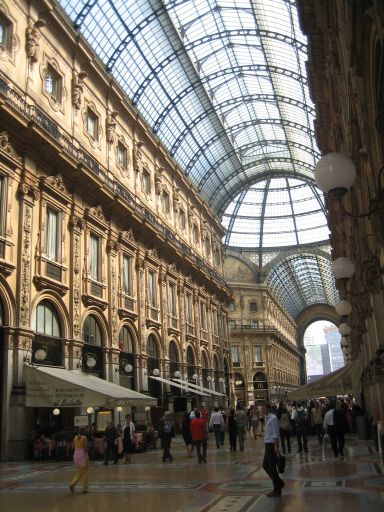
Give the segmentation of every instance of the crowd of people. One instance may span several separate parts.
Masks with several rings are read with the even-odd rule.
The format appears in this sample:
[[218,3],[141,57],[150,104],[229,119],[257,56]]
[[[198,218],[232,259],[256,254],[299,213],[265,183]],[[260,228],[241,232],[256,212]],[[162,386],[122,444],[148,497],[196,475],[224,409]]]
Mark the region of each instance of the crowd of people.
[[[308,452],[308,436],[315,436],[320,446],[328,440],[336,458],[344,459],[345,434],[349,431],[356,431],[355,417],[362,413],[358,406],[342,400],[337,402],[324,400],[305,403],[296,402],[288,403],[254,405],[244,408],[240,403],[226,411],[215,406],[210,413],[204,406],[183,414],[182,422],[175,424],[175,414],[166,411],[158,423],[156,432],[152,423],[148,424],[147,433],[149,437],[156,435],[161,441],[162,455],[163,462],[171,462],[175,459],[171,452],[176,430],[180,430],[187,450],[187,457],[192,458],[196,452],[197,463],[207,463],[208,441],[211,433],[218,451],[224,447],[226,432],[228,436],[228,447],[231,452],[243,451],[245,439],[257,440],[263,437],[264,447],[263,468],[272,480],[273,489],[267,496],[274,497],[281,496],[284,485],[277,468],[277,459],[282,454],[291,453],[294,439],[297,453]],[[104,464],[108,465],[110,460],[116,465],[120,459],[127,464],[135,450],[134,440],[135,426],[130,415],[127,415],[124,423],[115,427],[112,422],[108,423],[104,433],[105,450],[104,455]],[[83,479],[83,492],[87,492],[88,472],[87,442],[83,432],[79,432],[74,441],[74,461],[78,470],[69,488],[73,492],[77,482]]]

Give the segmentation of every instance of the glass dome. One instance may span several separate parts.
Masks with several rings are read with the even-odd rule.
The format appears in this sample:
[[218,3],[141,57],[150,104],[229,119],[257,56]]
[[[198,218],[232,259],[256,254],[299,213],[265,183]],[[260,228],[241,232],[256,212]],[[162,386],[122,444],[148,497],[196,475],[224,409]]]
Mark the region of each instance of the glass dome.
[[225,238],[225,244],[232,248],[277,248],[310,244],[328,241],[329,233],[322,194],[316,187],[301,180],[289,178],[269,178],[255,184],[241,192],[229,205],[224,212],[222,222],[228,232]]

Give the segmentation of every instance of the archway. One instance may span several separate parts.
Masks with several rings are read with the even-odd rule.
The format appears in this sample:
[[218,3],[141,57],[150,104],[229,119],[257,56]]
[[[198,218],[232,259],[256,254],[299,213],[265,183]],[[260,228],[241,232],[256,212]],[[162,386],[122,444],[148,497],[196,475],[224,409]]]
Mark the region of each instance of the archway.
[[326,320],[317,320],[309,325],[304,332],[303,341],[306,352],[305,356],[307,379],[308,382],[313,382],[319,378],[344,366],[344,356],[340,346],[341,336],[335,324]]
[[135,349],[136,345],[135,341],[135,337],[132,330],[128,324],[124,324],[120,330],[119,337],[119,346],[120,350],[119,359],[119,365],[120,385],[132,389],[136,390],[136,368]]

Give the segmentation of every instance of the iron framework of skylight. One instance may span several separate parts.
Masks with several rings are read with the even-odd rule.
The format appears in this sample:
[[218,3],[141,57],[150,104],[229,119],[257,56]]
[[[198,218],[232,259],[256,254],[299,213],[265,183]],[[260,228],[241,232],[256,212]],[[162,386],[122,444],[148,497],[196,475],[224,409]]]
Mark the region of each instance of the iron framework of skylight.
[[299,28],[294,0],[265,0],[257,2],[248,0],[145,0],[128,2],[124,0],[58,0],[63,8],[94,49],[107,68],[115,77],[135,105],[214,210],[221,215],[231,200],[242,190],[265,176],[289,176],[313,182],[313,167],[319,155],[314,139],[313,124],[315,113],[309,97],[305,72],[306,41]]
[[228,206],[223,216],[223,224],[227,231],[225,243],[228,247],[241,249],[254,248],[262,251],[291,246],[299,246],[329,241],[329,233],[322,194],[315,186],[297,179],[285,178],[268,178],[242,191]]

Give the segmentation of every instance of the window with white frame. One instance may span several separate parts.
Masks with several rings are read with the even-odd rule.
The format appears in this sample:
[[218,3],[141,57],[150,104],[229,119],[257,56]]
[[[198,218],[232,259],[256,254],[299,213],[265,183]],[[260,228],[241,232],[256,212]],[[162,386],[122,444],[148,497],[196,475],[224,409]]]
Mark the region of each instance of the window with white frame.
[[257,320],[251,320],[251,324],[250,324],[252,329],[258,329],[259,325],[259,321]]
[[98,140],[99,126],[99,119],[97,115],[92,109],[88,107],[87,112],[86,122],[87,130],[88,135],[94,139],[94,140]]
[[204,302],[202,301],[200,301],[200,325],[201,329],[205,330],[207,329],[206,320],[206,306]]
[[10,20],[2,13],[0,13],[0,46],[3,51],[10,53],[12,49],[12,24]]
[[262,362],[263,361],[262,354],[262,347],[259,346],[255,346],[254,348],[254,352],[255,362],[258,363]]
[[98,236],[91,234],[90,236],[89,259],[89,270],[91,278],[96,281],[101,281],[101,240]]
[[58,262],[60,258],[60,213],[57,211],[47,206],[46,213],[46,248],[45,246],[47,260],[48,259],[52,261]]
[[127,148],[120,142],[118,142],[117,153],[117,162],[120,167],[124,169],[127,169],[128,165],[128,155]]
[[231,350],[232,362],[235,363],[240,363],[239,352],[239,347],[234,345],[231,346]]
[[149,270],[148,273],[148,301],[150,306],[154,308],[157,308],[157,274],[155,271]]
[[132,256],[128,255],[124,255],[123,258],[123,292],[124,294],[129,296],[133,296],[133,260]]
[[168,302],[169,312],[172,317],[177,317],[177,288],[175,283],[170,282],[168,288]]
[[191,325],[194,325],[193,305],[193,297],[191,293],[186,293],[185,297],[185,301],[186,319],[187,323]]
[[46,69],[44,81],[44,89],[56,102],[61,103],[62,95],[62,78],[52,66],[48,64]]

